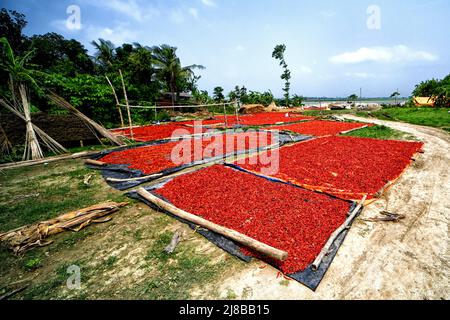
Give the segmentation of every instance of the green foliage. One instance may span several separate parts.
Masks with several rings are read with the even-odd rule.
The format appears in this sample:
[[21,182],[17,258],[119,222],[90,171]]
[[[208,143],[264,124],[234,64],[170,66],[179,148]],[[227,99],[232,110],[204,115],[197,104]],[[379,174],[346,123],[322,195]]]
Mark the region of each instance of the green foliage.
[[222,87],[218,86],[213,89],[213,98],[214,102],[219,103],[224,101],[225,97],[223,93],[224,89]]
[[388,120],[401,121],[419,125],[422,125],[435,127],[446,128],[450,127],[450,114],[448,108],[434,108],[428,107],[420,108],[415,107],[411,108],[384,108],[380,110],[370,112],[371,115],[384,120]]
[[303,105],[304,98],[305,97],[301,96],[294,94],[291,99],[291,104],[296,107],[299,106],[303,106],[304,104]]
[[272,56],[275,59],[280,61],[279,63],[283,70],[281,77],[282,80],[285,80],[285,87],[283,88],[285,101],[285,106],[289,106],[290,101],[289,100],[289,95],[290,85],[291,73],[289,69],[285,60],[284,55],[286,48],[287,47],[283,44],[280,45],[276,45],[273,51]]
[[348,96],[347,100],[350,102],[353,102],[357,100],[358,98],[359,97],[355,94],[350,94],[352,95]]
[[435,101],[435,106],[440,107],[450,107],[450,74],[441,80],[433,79],[424,81],[417,85],[416,86],[412,93],[413,96],[418,97],[433,97]]
[[198,79],[198,76],[196,79],[194,72],[195,69],[204,69],[204,67],[200,65],[191,65],[182,67],[181,62],[176,53],[177,48],[164,44],[163,45],[154,47],[150,49],[153,55],[153,62],[156,70],[156,74],[165,85],[167,90],[171,93],[173,106],[177,100],[177,94],[186,90],[192,90],[192,87]]
[[271,104],[275,99],[271,91],[269,90],[264,92],[252,91],[248,91],[246,87],[242,86],[243,87],[235,86],[235,89],[228,93],[228,98],[231,102],[231,100],[239,100],[243,104],[261,104],[267,106]]
[[383,125],[376,125],[352,131],[343,135],[347,136],[362,137],[369,138],[373,138],[387,140],[402,140],[406,139],[409,140],[413,139],[413,137],[404,132],[393,129]]

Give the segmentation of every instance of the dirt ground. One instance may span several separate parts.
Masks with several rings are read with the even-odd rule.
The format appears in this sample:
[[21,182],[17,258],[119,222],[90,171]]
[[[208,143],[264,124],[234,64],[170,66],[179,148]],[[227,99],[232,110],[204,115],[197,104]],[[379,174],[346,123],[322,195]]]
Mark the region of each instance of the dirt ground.
[[[115,214],[111,222],[91,226],[77,233],[64,233],[56,237],[50,246],[33,249],[22,257],[16,257],[4,250],[0,252],[0,294],[29,282],[27,289],[14,296],[14,299],[233,299],[450,299],[449,243],[450,179],[448,170],[450,135],[438,129],[394,122],[364,119],[348,116],[348,118],[383,124],[408,133],[425,142],[425,150],[382,199],[368,206],[356,220],[318,289],[314,292],[294,280],[287,280],[274,268],[258,260],[247,264],[226,253],[181,223],[136,201],[132,201],[128,207]],[[70,201],[64,206],[74,209],[109,199],[124,201],[122,193],[107,186],[99,172],[85,169],[81,160],[72,160],[42,166],[30,167],[14,174],[4,171],[0,184],[0,197],[10,200],[28,193],[33,194],[40,188],[36,201],[40,201],[37,212],[50,209],[59,212],[58,201]],[[67,268],[70,264],[80,266],[82,274],[81,290],[67,290]],[[368,222],[361,219],[376,216],[381,209],[406,215],[400,222]],[[173,233],[180,228],[185,235],[173,255],[162,255],[162,250],[169,242]],[[85,174],[94,174],[89,189],[82,186]],[[32,223],[38,217],[30,217]]]
[[[438,129],[402,123],[368,119],[347,115],[348,119],[382,124],[412,134],[425,143],[425,153],[419,155],[413,164],[383,198],[366,207],[360,217],[356,219],[345,240],[324,278],[315,293],[293,280],[287,280],[278,274],[277,270],[258,261],[254,261],[241,271],[218,283],[221,297],[225,297],[232,292],[236,298],[249,299],[450,299],[450,253],[449,248],[450,186],[450,135]],[[382,210],[403,214],[407,217],[399,222],[367,222],[362,219],[375,216]]]

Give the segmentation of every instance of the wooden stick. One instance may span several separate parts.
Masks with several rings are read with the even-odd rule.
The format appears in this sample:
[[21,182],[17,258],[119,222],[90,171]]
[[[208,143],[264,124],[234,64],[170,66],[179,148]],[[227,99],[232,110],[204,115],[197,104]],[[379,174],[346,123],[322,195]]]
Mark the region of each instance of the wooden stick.
[[354,131],[368,127],[368,125],[364,125],[364,126],[359,127],[344,131],[340,132],[340,134],[344,134],[349,133],[353,131]]
[[111,87],[112,91],[116,101],[116,105],[118,109],[120,117],[121,122],[121,126],[124,127],[124,122],[122,113],[119,100],[118,99],[116,92],[110,80],[109,80],[108,76],[105,75],[106,78],[108,82]]
[[164,251],[169,254],[173,253],[177,245],[180,241],[182,236],[182,232],[179,230],[177,230],[173,235],[173,236],[170,243],[165,247]]
[[127,112],[129,124],[129,128],[131,137],[131,139],[133,139],[132,122],[131,117],[130,108],[127,96],[126,90],[122,73],[120,69],[119,68],[119,73],[121,78],[123,89],[123,91],[126,103]]
[[327,255],[331,246],[335,240],[343,230],[347,228],[348,226],[352,221],[360,209],[366,199],[367,195],[366,193],[361,200],[355,208],[349,215],[343,224],[333,232],[325,245],[322,249],[321,251],[314,261],[312,265],[313,270],[317,270],[324,257]]
[[99,166],[104,166],[108,163],[105,162],[91,159],[87,159],[86,158],[85,163],[88,164]]
[[268,256],[277,260],[283,261],[287,259],[288,253],[284,251],[277,249],[231,229],[219,225],[195,215],[182,210],[164,201],[150,193],[143,188],[139,188],[137,193],[145,199],[176,216],[201,226],[242,244]]
[[111,182],[124,182],[133,181],[137,181],[149,178],[157,178],[163,175],[162,173],[157,173],[159,174],[146,175],[146,176],[131,178],[126,178],[122,179],[118,178],[107,178],[104,180]]
[[22,161],[18,162],[8,163],[0,165],[0,169],[10,169],[31,166],[36,165],[53,162],[59,161],[63,160],[74,159],[85,157],[98,153],[98,151],[85,151],[83,152],[82,152],[66,155],[51,157],[42,159],[34,160]]

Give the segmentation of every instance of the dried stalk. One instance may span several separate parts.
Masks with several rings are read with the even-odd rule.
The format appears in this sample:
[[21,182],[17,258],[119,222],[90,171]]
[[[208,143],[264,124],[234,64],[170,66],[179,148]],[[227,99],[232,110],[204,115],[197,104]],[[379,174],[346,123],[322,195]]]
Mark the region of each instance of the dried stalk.
[[130,108],[127,96],[125,85],[122,73],[120,69],[119,68],[119,73],[121,78],[123,90],[124,95],[126,104],[128,118],[129,124],[129,128],[132,141],[133,139],[133,133],[132,126],[133,128],[131,117]]
[[3,154],[9,154],[12,148],[12,145],[7,137],[5,130],[3,128],[0,123],[0,153]]
[[29,105],[25,88],[22,84],[19,88],[20,94],[22,101],[22,109],[15,99],[13,105],[2,99],[0,99],[0,105],[3,105],[7,109],[20,118],[26,123],[26,133],[24,159],[42,159],[43,155],[38,138],[46,145],[48,149],[56,154],[60,154],[69,152],[64,147],[31,122],[31,117]]

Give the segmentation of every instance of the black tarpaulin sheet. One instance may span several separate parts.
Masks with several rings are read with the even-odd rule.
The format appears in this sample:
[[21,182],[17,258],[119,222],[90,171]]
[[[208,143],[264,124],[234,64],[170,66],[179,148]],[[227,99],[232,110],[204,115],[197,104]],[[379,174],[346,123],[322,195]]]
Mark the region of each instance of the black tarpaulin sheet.
[[[348,229],[344,229],[334,241],[327,254],[323,259],[318,268],[314,270],[311,265],[301,271],[286,275],[289,277],[303,284],[312,290],[315,291],[326,273],[345,238],[348,232]],[[198,228],[197,232],[222,249],[231,254],[247,262],[251,260],[252,257],[244,254],[241,250],[241,245],[221,235],[209,230],[202,228]],[[185,220],[175,216],[168,212],[156,206],[145,199],[138,195],[136,191],[132,191],[125,194],[131,197],[142,201],[157,211],[161,211],[189,225],[189,227],[195,230],[198,227],[194,224]],[[166,183],[172,180],[174,178],[169,178],[156,185],[152,186],[144,187],[147,191],[169,203],[170,201],[157,194],[153,191],[163,187]],[[281,183],[290,185],[296,188],[302,188],[290,183],[272,179],[265,177],[258,176],[258,177],[277,183]],[[357,204],[355,202],[345,201],[351,203],[349,213],[353,211]],[[230,167],[253,175],[253,173],[242,170],[238,167],[226,164]],[[355,216],[355,217],[359,215],[363,208],[361,208]],[[307,190],[311,192],[316,192],[314,191]],[[333,198],[337,197],[329,196]],[[349,226],[351,226],[352,221]]]
[[[126,190],[137,186],[143,183],[149,182],[154,180],[185,169],[191,167],[211,162],[218,161],[227,157],[241,155],[247,153],[266,150],[269,146],[263,148],[244,150],[215,157],[207,158],[202,160],[173,167],[148,175],[139,170],[129,168],[129,164],[108,164],[100,167],[95,165],[85,164],[88,168],[101,170],[102,175],[107,183],[112,187],[119,190]],[[186,139],[181,137],[170,140],[158,140],[131,146],[120,147],[120,148],[100,152],[90,157],[90,159],[97,160],[109,154],[114,152],[149,146],[158,145]],[[280,133],[278,141],[280,147],[281,146],[287,143],[297,142],[310,139],[313,137],[304,135],[292,136]],[[117,179],[121,180],[134,179],[137,178],[142,178],[142,179],[123,181],[112,181],[108,179]],[[211,136],[223,134],[215,132],[209,135]],[[201,139],[201,137],[194,137],[194,139]],[[235,132],[231,133],[238,133],[241,131]]]

